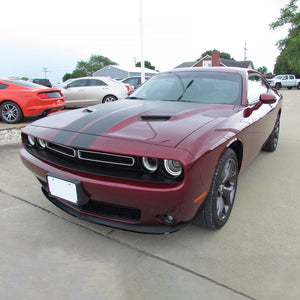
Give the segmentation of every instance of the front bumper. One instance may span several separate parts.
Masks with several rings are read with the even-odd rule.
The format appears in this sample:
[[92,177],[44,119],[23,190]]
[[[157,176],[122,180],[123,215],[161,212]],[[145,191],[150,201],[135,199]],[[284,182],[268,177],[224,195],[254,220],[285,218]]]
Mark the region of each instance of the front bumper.
[[[152,184],[132,181],[78,173],[70,173],[69,171],[45,162],[37,158],[23,148],[20,152],[24,165],[30,169],[38,179],[42,185],[43,192],[48,199],[57,206],[68,213],[80,219],[115,228],[144,233],[148,233],[165,234],[177,231],[187,225],[196,213],[197,207],[186,199],[184,182],[177,184]],[[79,206],[68,201],[52,196],[49,192],[47,181],[47,175],[50,173],[66,179],[79,181],[82,189],[88,198],[88,204]],[[164,216],[171,216],[175,219],[174,223],[167,224],[163,219]]]
[[179,224],[170,226],[166,225],[146,225],[125,223],[99,217],[85,212],[84,209],[79,207],[75,208],[56,198],[51,196],[47,190],[42,186],[42,191],[49,201],[50,201],[59,208],[73,216],[81,220],[82,220],[118,229],[136,232],[141,233],[164,234],[168,234],[179,230],[185,227],[189,222],[183,222]]

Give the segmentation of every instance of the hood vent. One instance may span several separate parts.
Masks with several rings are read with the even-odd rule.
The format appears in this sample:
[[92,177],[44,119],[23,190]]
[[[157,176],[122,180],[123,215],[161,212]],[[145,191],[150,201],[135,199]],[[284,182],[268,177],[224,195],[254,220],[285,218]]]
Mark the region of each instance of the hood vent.
[[86,108],[81,112],[85,112],[90,113],[97,111],[89,107],[87,108]]
[[145,116],[140,116],[140,121],[168,121],[171,117],[172,116],[167,116],[151,115],[143,115]]

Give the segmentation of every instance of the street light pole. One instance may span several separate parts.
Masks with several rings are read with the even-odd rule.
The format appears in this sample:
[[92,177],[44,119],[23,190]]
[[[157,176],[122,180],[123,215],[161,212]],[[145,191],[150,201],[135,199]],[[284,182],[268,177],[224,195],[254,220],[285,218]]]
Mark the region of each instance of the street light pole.
[[143,0],[140,0],[139,3],[139,10],[140,19],[139,17],[140,25],[140,47],[141,65],[141,83],[144,83],[145,81],[145,72],[144,55],[144,49],[143,32]]

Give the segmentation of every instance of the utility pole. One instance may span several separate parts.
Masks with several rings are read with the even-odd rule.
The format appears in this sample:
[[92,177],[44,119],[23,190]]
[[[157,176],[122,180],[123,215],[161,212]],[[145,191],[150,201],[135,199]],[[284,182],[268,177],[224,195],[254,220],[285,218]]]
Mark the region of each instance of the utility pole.
[[136,67],[137,59],[136,57],[133,57],[133,61],[134,67]]
[[47,78],[48,67],[47,69],[46,67],[41,70],[45,73],[45,78]]
[[248,60],[247,59],[247,49],[248,51],[247,47],[247,43],[245,41],[244,52],[244,61]]

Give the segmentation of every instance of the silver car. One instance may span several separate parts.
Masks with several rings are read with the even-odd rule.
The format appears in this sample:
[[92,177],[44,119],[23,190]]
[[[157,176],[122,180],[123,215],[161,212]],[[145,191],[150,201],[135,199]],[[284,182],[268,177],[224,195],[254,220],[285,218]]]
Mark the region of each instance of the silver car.
[[129,88],[124,84],[110,78],[106,77],[83,77],[81,78],[71,79],[60,87],[61,91],[65,98],[65,107],[82,107],[102,103],[115,101],[122,98],[126,98],[128,96]]

